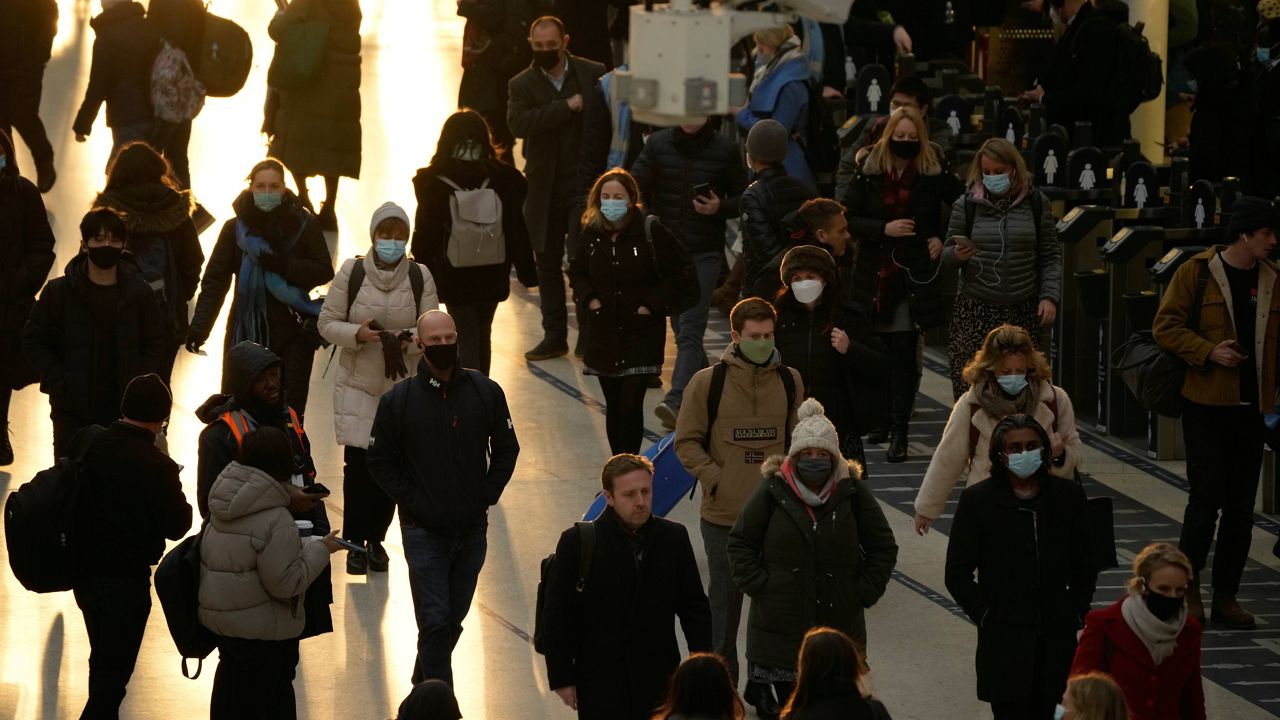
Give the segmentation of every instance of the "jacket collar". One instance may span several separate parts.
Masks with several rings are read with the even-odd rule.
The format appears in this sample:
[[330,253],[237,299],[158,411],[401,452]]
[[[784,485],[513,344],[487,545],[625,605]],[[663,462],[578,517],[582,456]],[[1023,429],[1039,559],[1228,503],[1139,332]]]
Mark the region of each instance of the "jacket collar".
[[[1157,667],[1149,651],[1133,630],[1129,628],[1123,617],[1121,606],[1127,594],[1114,603],[1102,609],[1094,611],[1094,616],[1101,630],[1117,650],[1121,650],[1133,660],[1141,663],[1143,667],[1154,672]],[[1184,627],[1183,632],[1187,630],[1193,618],[1188,618],[1188,627]]]
[[768,363],[763,366],[754,364],[740,356],[736,351],[736,343],[730,343],[722,354],[720,360],[731,367],[752,372],[769,373],[775,373],[777,367],[782,364],[780,353],[775,349]]
[[440,394],[453,388],[463,382],[468,381],[469,377],[467,372],[459,365],[455,365],[454,372],[449,380],[440,380],[433,375],[425,357],[420,357],[415,380],[428,392],[434,394]]

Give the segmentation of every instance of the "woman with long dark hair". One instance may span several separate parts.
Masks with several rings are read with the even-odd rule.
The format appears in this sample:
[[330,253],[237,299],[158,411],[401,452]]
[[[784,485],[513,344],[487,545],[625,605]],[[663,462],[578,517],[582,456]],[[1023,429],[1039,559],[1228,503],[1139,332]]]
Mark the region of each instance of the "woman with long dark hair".
[[853,640],[843,632],[829,627],[816,627],[806,632],[799,654],[795,687],[781,714],[782,720],[891,720],[884,706],[865,689],[863,679],[866,667],[862,654]]
[[718,655],[707,653],[693,653],[679,666],[672,677],[666,701],[652,716],[652,720],[743,720],[745,714],[743,702],[737,693],[724,660]]
[[[514,264],[518,280],[527,288],[537,287],[537,272],[522,211],[528,182],[517,169],[499,160],[487,123],[479,113],[463,108],[449,117],[443,125],[434,155],[428,167],[418,170],[413,183],[418,204],[411,247],[414,258],[427,266],[436,282],[440,300],[457,324],[460,365],[488,374],[491,363],[491,329],[497,306],[509,297],[511,268]],[[468,193],[494,210],[500,206],[500,214],[489,218],[501,232],[501,245],[492,257],[500,260],[478,264],[462,260],[451,248],[454,205]]]
[[189,190],[183,189],[168,160],[144,141],[134,141],[123,146],[108,168],[106,187],[94,202],[94,207],[105,207],[117,211],[124,218],[128,232],[127,248],[141,271],[143,278],[154,290],[167,326],[167,347],[157,374],[170,386],[173,365],[188,331],[188,304],[195,295],[205,258],[192,217],[197,208],[196,201]]

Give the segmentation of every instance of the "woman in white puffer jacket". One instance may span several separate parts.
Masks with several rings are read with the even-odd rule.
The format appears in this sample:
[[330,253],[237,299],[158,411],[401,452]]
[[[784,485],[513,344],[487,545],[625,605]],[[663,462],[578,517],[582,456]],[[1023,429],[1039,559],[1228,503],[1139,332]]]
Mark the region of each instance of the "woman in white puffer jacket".
[[1073,405],[1065,390],[1052,384],[1052,375],[1047,361],[1034,347],[1030,335],[1020,326],[1003,324],[990,331],[979,350],[962,372],[970,387],[956,402],[927,470],[914,504],[916,533],[923,535],[944,510],[946,502],[959,479],[967,473],[966,484],[974,484],[990,476],[989,443],[994,428],[1008,414],[1029,414],[1049,432],[1052,443],[1051,474],[1072,479],[1082,463],[1082,443],[1075,422]]
[[292,486],[293,454],[287,437],[278,428],[264,427],[244,436],[238,462],[231,462],[212,484],[208,501],[210,514],[200,542],[199,622],[215,634],[220,656],[213,687],[210,714],[212,720],[258,718],[293,718],[296,713],[292,683],[298,661],[299,638],[307,621],[303,600],[309,586],[328,566],[330,554],[340,549],[333,532],[323,538],[302,538],[288,507],[294,494],[302,491]]
[[331,284],[317,323],[322,337],[338,346],[338,368],[334,385],[333,408],[336,441],[344,447],[344,481],[345,539],[368,547],[368,553],[348,552],[347,573],[386,572],[389,558],[381,546],[395,510],[394,502],[374,483],[367,470],[365,457],[379,398],[404,376],[415,376],[420,353],[414,341],[418,316],[439,306],[436,285],[427,268],[404,256],[411,231],[406,210],[388,201],[374,212],[370,225],[372,246],[366,255],[345,261]]

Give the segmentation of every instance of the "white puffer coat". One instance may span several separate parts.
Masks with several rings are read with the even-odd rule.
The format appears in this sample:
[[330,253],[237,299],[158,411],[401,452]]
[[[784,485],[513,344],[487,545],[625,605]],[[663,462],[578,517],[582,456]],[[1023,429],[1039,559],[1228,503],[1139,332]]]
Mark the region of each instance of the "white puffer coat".
[[319,539],[302,540],[288,507],[289,495],[285,486],[259,469],[231,462],[214,482],[209,497],[210,519],[201,542],[201,568],[199,594],[199,621],[217,635],[256,640],[284,640],[300,636],[305,626],[304,593],[329,563],[329,552]]
[[[407,329],[416,334],[416,320],[422,313],[439,307],[436,285],[429,271],[419,264],[425,281],[421,299],[416,308],[408,269],[410,260],[404,259],[391,270],[378,268],[371,252],[362,259],[355,258],[345,261],[332,282],[319,317],[318,328],[323,337],[338,346],[338,368],[334,386],[333,409],[336,442],[344,446],[367,448],[378,401],[399,380],[386,378],[381,343],[359,343],[355,334],[365,320],[376,320],[382,328],[396,334]],[[355,262],[363,262],[366,273],[352,308],[348,314],[348,285]],[[404,354],[405,365],[410,377],[416,373],[420,352],[414,342],[410,342]]]

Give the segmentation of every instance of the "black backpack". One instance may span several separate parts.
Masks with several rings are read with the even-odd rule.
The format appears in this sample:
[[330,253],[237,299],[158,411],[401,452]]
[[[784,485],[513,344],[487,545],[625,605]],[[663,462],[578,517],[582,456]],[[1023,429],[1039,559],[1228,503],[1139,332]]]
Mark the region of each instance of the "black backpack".
[[808,94],[808,114],[805,141],[802,145],[809,168],[814,174],[833,173],[838,167],[841,151],[838,135],[831,110],[822,94],[822,88],[819,83],[809,79],[806,83]]
[[[547,651],[547,639],[545,635],[545,597],[550,575],[556,559],[556,554],[552,553],[541,561],[540,576],[536,594],[535,621],[533,643],[536,652],[545,655]],[[594,522],[581,521],[574,523],[579,531],[580,553],[577,580],[574,588],[578,594],[585,590],[594,554],[596,539],[596,526]]]
[[[157,596],[161,604],[170,633],[182,658],[182,674],[189,679],[197,679],[201,673],[203,661],[217,645],[213,633],[202,625],[198,620],[200,569],[200,547],[204,529],[203,525],[199,532],[181,541],[162,558],[154,574],[154,584]],[[197,667],[194,674],[189,674],[187,663],[188,659],[197,659]]]
[[234,21],[206,12],[204,22],[203,42],[200,57],[190,59],[197,70],[196,76],[205,86],[209,97],[231,97],[238,93],[245,83],[253,63],[253,53],[251,39],[247,32]]
[[1160,56],[1152,51],[1143,33],[1145,24],[1141,22],[1132,25],[1122,22],[1113,23],[1109,18],[1099,16],[1097,22],[1109,23],[1114,29],[1115,41],[1115,65],[1108,86],[1113,108],[1127,115],[1133,113],[1140,105],[1158,98],[1164,85],[1163,62]]
[[59,592],[72,589],[77,578],[79,533],[84,527],[81,499],[89,480],[83,458],[86,450],[104,429],[100,426],[90,425],[76,435],[66,457],[58,458],[54,466],[38,473],[9,497],[6,503],[4,523],[8,558],[14,575],[26,589],[39,593]]

